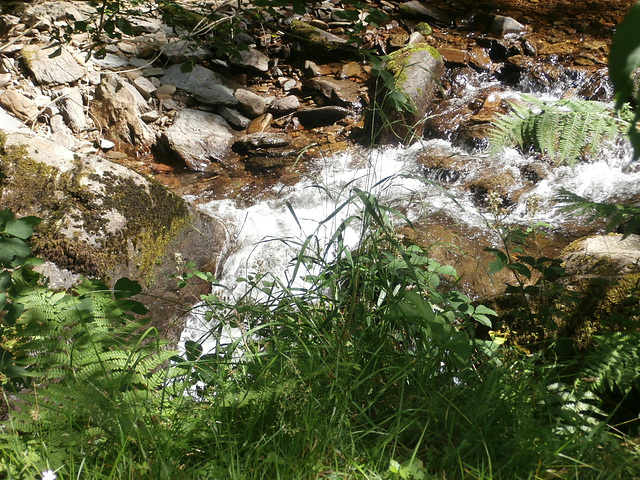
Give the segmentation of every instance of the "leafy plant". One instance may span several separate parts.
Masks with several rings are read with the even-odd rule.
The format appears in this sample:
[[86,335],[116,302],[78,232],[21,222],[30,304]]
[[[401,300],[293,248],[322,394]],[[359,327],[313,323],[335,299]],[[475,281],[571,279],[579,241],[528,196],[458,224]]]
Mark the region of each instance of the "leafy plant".
[[568,99],[553,101],[544,101],[528,95],[522,95],[523,103],[517,102],[512,103],[513,112],[502,116],[494,123],[494,127],[489,135],[490,151],[495,154],[509,146],[516,146],[525,151],[532,149],[549,156],[557,163],[566,163],[573,164],[580,159],[597,154],[605,141],[615,139],[627,129],[631,120],[629,110],[623,109],[620,116],[615,116],[607,106],[600,102],[575,99]]

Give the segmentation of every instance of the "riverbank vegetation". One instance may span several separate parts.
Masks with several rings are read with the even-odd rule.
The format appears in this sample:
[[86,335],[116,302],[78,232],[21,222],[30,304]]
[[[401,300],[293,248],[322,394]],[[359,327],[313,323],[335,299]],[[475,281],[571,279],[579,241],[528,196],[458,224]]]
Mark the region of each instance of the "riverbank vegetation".
[[[145,329],[144,306],[132,297],[141,293],[138,284],[122,278],[112,291],[99,282],[86,280],[69,293],[49,291],[30,267],[36,263],[26,243],[36,221],[3,212],[0,248],[4,310],[2,337],[2,369],[5,401],[9,410],[0,435],[0,466],[3,478],[37,478],[54,473],[59,478],[350,478],[383,479],[476,478],[635,478],[640,472],[637,416],[633,400],[638,394],[638,341],[629,318],[624,330],[590,332],[590,346],[580,349],[570,339],[554,336],[552,323],[563,314],[542,309],[552,280],[563,274],[558,263],[518,256],[517,246],[527,239],[523,232],[511,232],[492,269],[510,268],[516,276],[511,291],[531,302],[526,308],[515,299],[513,310],[520,313],[519,328],[531,325],[530,332],[515,332],[492,310],[455,291],[456,270],[433,261],[420,247],[400,243],[392,225],[403,215],[382,205],[368,193],[357,190],[343,208],[356,208],[325,245],[313,235],[300,241],[289,279],[258,276],[243,279],[248,293],[236,302],[227,302],[223,291],[202,296],[206,316],[218,326],[199,341],[187,341],[183,352],[169,350],[153,329]],[[361,244],[355,252],[342,243],[342,233],[349,224],[360,227]],[[212,275],[189,269],[176,280],[181,287],[194,280],[214,282]],[[524,285],[535,269],[541,274],[537,284]],[[215,341],[216,352],[203,351],[204,340]],[[229,338],[229,327],[241,332]]]

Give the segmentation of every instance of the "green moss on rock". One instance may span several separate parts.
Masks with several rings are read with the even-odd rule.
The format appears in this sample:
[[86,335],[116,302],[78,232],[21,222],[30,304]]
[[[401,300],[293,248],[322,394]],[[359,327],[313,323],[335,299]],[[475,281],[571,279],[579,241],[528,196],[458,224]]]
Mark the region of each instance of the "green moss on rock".
[[82,161],[76,157],[73,167],[65,171],[29,158],[26,146],[3,148],[0,152],[0,169],[8,178],[3,181],[0,191],[0,209],[12,209],[17,215],[35,215],[45,219],[37,228],[32,241],[34,253],[65,268],[84,275],[105,279],[127,275],[136,277],[148,284],[153,281],[153,269],[166,253],[167,246],[190,221],[191,217],[187,204],[180,198],[153,180],[144,181],[134,175],[121,176],[107,169],[100,175],[85,167]]

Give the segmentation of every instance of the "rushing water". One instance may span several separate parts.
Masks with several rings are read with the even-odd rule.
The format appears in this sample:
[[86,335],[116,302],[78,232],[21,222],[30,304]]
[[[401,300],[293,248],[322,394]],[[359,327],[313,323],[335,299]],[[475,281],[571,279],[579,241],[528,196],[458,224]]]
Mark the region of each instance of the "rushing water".
[[[378,198],[380,203],[400,210],[412,221],[435,213],[470,227],[486,237],[494,234],[486,229],[486,208],[476,202],[464,186],[480,178],[510,172],[515,183],[510,187],[516,189],[525,187],[521,173],[526,166],[540,163],[539,159],[508,150],[499,155],[473,154],[463,151],[444,140],[420,141],[407,148],[380,148],[366,152],[355,148],[332,158],[323,159],[317,167],[317,173],[293,186],[276,185],[268,199],[246,207],[240,206],[233,200],[218,200],[198,205],[202,211],[221,220],[229,230],[229,238],[233,239],[229,255],[220,268],[220,282],[228,287],[228,296],[237,298],[245,293],[244,284],[236,282],[236,278],[258,273],[271,273],[279,278],[290,280],[287,266],[296,253],[296,247],[310,235],[315,234],[321,243],[332,235],[340,223],[357,209],[356,203],[341,207],[356,189],[370,192]],[[629,148],[619,147],[602,154],[597,160],[572,167],[566,166],[547,168],[547,175],[522,193],[510,207],[506,221],[512,223],[545,222],[560,227],[570,220],[551,202],[554,195],[562,188],[599,202],[632,198],[637,195],[640,182],[640,170],[629,166]],[[424,177],[426,170],[418,159],[425,154],[454,158],[466,167],[444,189]],[[199,340],[209,329],[202,315],[193,315],[188,321],[181,340]],[[343,235],[346,245],[356,247],[359,236],[356,224]],[[478,84],[468,83],[459,101],[468,101],[478,90]],[[228,328],[223,343],[238,337],[239,330]],[[515,96],[516,92],[503,92],[502,97]],[[214,348],[214,343],[205,343],[205,350]],[[321,222],[331,216],[331,221]]]

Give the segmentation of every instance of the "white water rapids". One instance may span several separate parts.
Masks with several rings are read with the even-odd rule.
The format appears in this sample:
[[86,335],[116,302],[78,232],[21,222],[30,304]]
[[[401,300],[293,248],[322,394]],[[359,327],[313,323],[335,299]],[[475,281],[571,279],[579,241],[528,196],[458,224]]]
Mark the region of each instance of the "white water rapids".
[[[540,166],[540,160],[511,149],[494,156],[467,153],[443,140],[424,140],[406,148],[382,148],[366,151],[355,148],[330,158],[321,159],[316,166],[317,173],[291,186],[276,185],[268,199],[244,208],[233,200],[217,200],[197,205],[203,212],[220,220],[228,228],[229,254],[219,269],[219,282],[229,288],[225,295],[232,300],[244,295],[246,286],[235,279],[256,274],[269,273],[294,285],[307,272],[298,272],[298,279],[293,280],[287,266],[297,253],[295,245],[300,243],[311,234],[315,234],[321,242],[331,237],[340,223],[355,212],[356,203],[344,208],[327,222],[320,224],[351,196],[356,188],[374,194],[381,204],[401,210],[412,221],[436,213],[445,214],[444,218],[469,226],[488,237],[496,234],[487,228],[486,212],[481,211],[464,185],[483,177],[507,174],[516,179],[513,189],[522,187],[522,169],[531,165]],[[561,188],[598,202],[610,200],[619,201],[637,196],[640,192],[640,169],[637,164],[629,168],[630,147],[619,147],[590,162],[548,169],[545,177],[523,193],[509,208],[506,223],[529,225],[536,222],[544,222],[560,228],[568,219],[567,214],[561,214],[552,199]],[[428,172],[417,158],[424,154],[447,158],[455,157],[458,164],[464,166],[461,177],[447,184],[447,191],[422,177]],[[181,344],[188,340],[200,342],[207,337],[210,326],[197,311],[188,318],[181,339]],[[470,102],[482,87],[497,84],[493,82],[467,82],[462,97],[451,101]],[[343,233],[345,245],[356,247],[359,238],[358,225],[353,225]],[[228,327],[220,342],[226,343],[239,336],[241,331]],[[205,352],[215,350],[215,341],[208,339],[202,342]],[[507,90],[500,93],[503,99],[517,97],[517,92]],[[551,99],[547,91],[541,97]]]
[[[496,158],[472,156],[458,150],[442,139],[417,143],[407,148],[381,148],[365,153],[355,150],[323,160],[319,173],[292,186],[276,186],[277,196],[245,208],[239,206],[232,200],[217,200],[198,206],[201,210],[223,222],[227,227],[233,243],[231,253],[222,265],[220,283],[228,287],[227,297],[238,298],[245,293],[245,284],[236,282],[237,278],[267,272],[288,281],[292,275],[287,266],[297,252],[290,244],[301,243],[308,235],[315,234],[320,240],[329,238],[346,217],[355,213],[355,205],[344,208],[327,223],[319,224],[335,211],[357,188],[375,194],[381,204],[402,210],[411,221],[434,212],[443,212],[456,221],[485,231],[490,235],[485,218],[471,200],[453,185],[451,190],[456,196],[419,177],[423,170],[415,156],[426,148],[467,157],[470,162],[493,162],[492,169],[498,172],[516,168],[532,160],[511,149]],[[515,206],[511,208],[507,221],[513,223],[543,222],[558,225],[564,220],[550,200],[561,187],[596,201],[625,198],[638,193],[640,171],[624,171],[629,161],[627,156],[610,154],[600,160],[571,167],[557,167],[531,191],[521,197]],[[189,317],[180,341],[192,340],[199,342],[208,335],[209,327],[202,315],[194,314]],[[359,234],[355,225],[344,233],[345,243],[353,248],[357,245]],[[228,328],[221,342],[225,343],[241,334],[237,329]],[[535,210],[531,212],[528,199],[534,195],[540,199]],[[214,341],[210,339],[203,342],[205,352],[215,349]],[[470,168],[469,178],[476,173]]]

